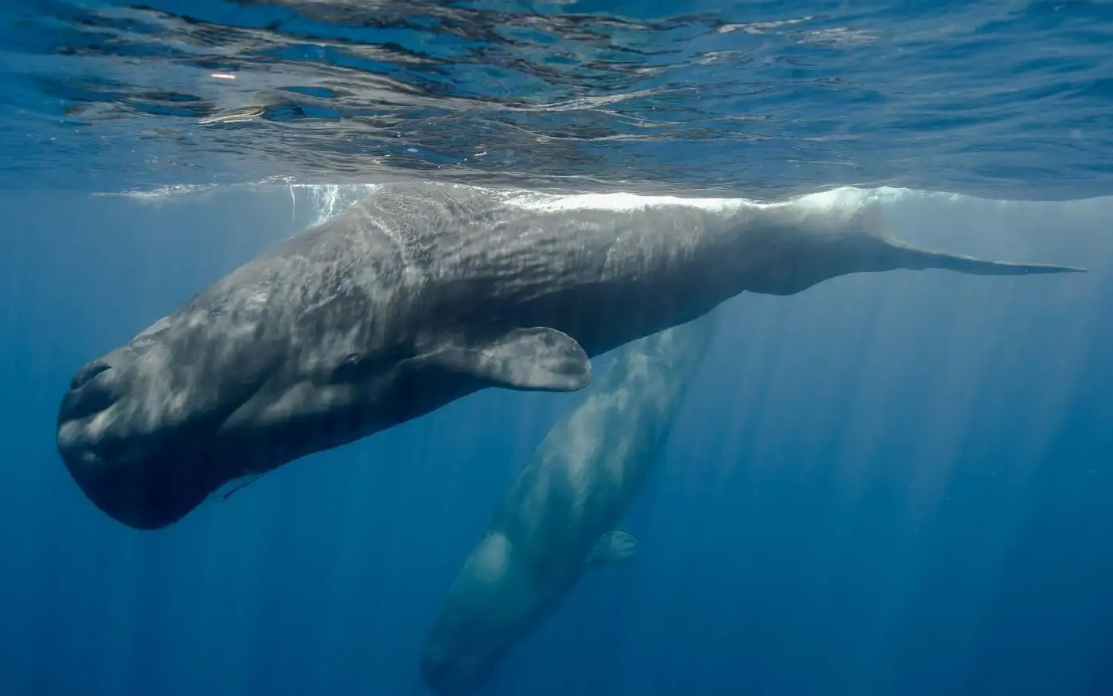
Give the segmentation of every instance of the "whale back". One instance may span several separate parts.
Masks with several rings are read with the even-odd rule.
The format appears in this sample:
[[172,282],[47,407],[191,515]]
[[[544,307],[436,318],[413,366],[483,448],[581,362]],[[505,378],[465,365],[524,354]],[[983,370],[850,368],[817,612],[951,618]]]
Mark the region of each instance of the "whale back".
[[426,680],[442,694],[473,688],[484,680],[516,642],[534,629],[565,597],[589,566],[629,558],[636,542],[629,535],[613,531],[642,485],[657,459],[689,385],[713,337],[717,321],[715,314],[631,343],[616,354],[613,366],[593,385],[587,398],[552,428],[510,490],[480,543],[472,550],[454,582],[423,650],[421,669]]

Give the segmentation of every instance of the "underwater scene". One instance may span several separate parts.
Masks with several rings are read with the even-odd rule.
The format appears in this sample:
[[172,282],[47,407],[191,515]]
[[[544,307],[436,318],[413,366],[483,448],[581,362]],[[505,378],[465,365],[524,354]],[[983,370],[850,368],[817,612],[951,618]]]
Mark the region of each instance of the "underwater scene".
[[708,0],[152,0],[17,0],[0,7],[0,380],[0,695],[24,696],[290,696],[306,694],[736,696],[1113,696],[1113,188],[1113,6],[1098,2],[712,2]]

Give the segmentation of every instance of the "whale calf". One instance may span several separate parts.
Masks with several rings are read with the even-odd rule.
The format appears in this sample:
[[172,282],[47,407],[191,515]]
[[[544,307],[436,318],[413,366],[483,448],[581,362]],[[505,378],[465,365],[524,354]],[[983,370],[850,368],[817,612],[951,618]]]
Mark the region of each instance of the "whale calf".
[[718,311],[622,347],[614,365],[590,390],[586,399],[552,428],[520,475],[456,578],[423,649],[419,667],[423,678],[438,693],[447,696],[471,691],[484,683],[511,648],[543,621],[565,599],[588,569],[632,556],[637,542],[628,534],[615,529],[645,481],[655,463],[713,335]]
[[129,341],[77,369],[57,413],[56,445],[63,462],[83,493],[108,516],[137,529],[158,529],[179,520],[226,483],[245,476],[258,475],[306,455],[343,445],[428,413],[483,388],[573,391],[591,382],[591,357],[698,317],[742,292],[790,295],[840,275],[901,269],[943,269],[970,274],[1019,275],[1080,270],[1061,266],[994,262],[915,248],[887,234],[877,205],[830,209],[790,204],[712,210],[681,203],[647,205],[627,210],[588,209],[542,210],[509,203],[501,193],[461,185],[401,183],[384,185],[337,216],[279,244],[224,276]]

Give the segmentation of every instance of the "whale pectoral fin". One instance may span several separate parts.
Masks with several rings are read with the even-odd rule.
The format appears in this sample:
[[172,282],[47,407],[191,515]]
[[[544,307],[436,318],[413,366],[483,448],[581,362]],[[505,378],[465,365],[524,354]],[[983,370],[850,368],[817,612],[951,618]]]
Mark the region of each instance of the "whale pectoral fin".
[[470,373],[491,382],[492,386],[519,390],[574,391],[587,386],[591,381],[591,363],[583,348],[570,336],[551,328],[537,327],[514,330],[484,344],[450,347],[438,353],[435,358],[442,366],[453,370]]
[[615,530],[602,535],[589,553],[586,559],[586,565],[592,566],[616,563],[632,558],[636,553],[638,543],[636,538],[627,533]]

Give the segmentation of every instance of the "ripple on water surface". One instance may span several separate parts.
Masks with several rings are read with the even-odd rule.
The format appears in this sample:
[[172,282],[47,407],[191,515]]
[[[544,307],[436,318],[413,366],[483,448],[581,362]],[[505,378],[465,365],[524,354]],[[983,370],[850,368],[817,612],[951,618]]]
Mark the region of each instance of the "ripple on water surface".
[[772,198],[835,185],[885,185],[966,192],[995,198],[1065,198],[1109,193],[1113,174],[1113,5],[1082,2],[901,3],[787,2],[482,2],[331,0],[158,0],[142,3],[72,3],[55,0],[7,4],[0,12],[0,49],[3,53],[0,146],[0,183],[117,190],[262,181],[347,182],[409,176],[555,189],[693,192]]

